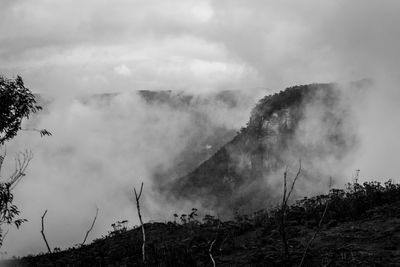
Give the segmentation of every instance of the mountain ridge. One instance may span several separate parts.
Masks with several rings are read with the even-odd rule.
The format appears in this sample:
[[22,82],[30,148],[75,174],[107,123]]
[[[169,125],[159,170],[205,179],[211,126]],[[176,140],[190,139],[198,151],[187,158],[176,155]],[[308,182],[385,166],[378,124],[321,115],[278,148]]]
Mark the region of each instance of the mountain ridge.
[[[353,133],[346,133],[343,122],[348,106],[341,107],[341,93],[337,84],[327,83],[325,84],[313,84],[290,87],[273,95],[268,95],[261,99],[252,111],[248,123],[228,143],[223,146],[212,156],[203,162],[195,169],[186,175],[175,180],[168,189],[178,199],[200,200],[204,207],[214,209],[221,213],[227,210],[248,209],[258,209],[266,205],[271,204],[278,199],[272,191],[263,180],[274,172],[281,170],[282,175],[284,166],[290,160],[302,158],[304,162],[308,163],[319,153],[322,158],[330,154],[338,157],[354,148],[356,141]],[[321,144],[317,144],[315,148],[309,148],[307,143],[303,143],[298,137],[299,128],[306,119],[308,108],[313,105],[318,107],[322,106],[320,119],[333,131],[318,137]],[[314,180],[318,173],[305,169],[302,173]],[[256,202],[259,199],[266,199],[262,195],[270,195],[269,201]],[[292,154],[289,158],[286,154]]]

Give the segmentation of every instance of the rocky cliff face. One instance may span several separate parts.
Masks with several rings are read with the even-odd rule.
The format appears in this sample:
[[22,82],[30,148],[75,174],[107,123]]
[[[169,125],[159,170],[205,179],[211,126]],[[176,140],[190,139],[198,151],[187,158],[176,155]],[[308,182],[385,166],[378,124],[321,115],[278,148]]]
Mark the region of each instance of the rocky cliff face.
[[253,110],[246,126],[229,142],[220,148],[216,153],[187,175],[178,179],[168,188],[176,198],[181,199],[200,200],[204,207],[213,209],[221,213],[242,209],[255,210],[272,204],[281,197],[282,179],[284,169],[287,164],[292,171],[296,171],[298,159],[302,160],[302,183],[299,190],[304,190],[311,184],[319,184],[324,175],[325,162],[337,162],[343,160],[356,144],[356,137],[353,130],[348,127],[348,121],[349,107],[343,99],[341,92],[334,84],[313,84],[292,87],[273,95],[267,96],[260,100]]

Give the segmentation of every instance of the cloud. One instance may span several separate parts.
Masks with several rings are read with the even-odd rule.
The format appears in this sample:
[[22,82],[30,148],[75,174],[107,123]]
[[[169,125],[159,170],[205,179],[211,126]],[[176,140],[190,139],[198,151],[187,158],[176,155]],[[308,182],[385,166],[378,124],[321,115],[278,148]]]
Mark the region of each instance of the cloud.
[[[3,62],[0,71],[7,75],[21,74],[35,90],[48,93],[61,94],[66,91],[65,87],[77,93],[92,91],[106,91],[117,81],[110,70],[124,64],[131,69],[131,76],[116,88],[120,90],[174,88],[196,91],[223,90],[231,88],[250,88],[263,86],[280,89],[292,85],[321,81],[347,81],[376,75],[389,67],[393,70],[399,63],[397,49],[399,44],[398,19],[394,12],[400,5],[394,1],[385,1],[381,3],[370,1],[337,1],[326,3],[314,0],[308,0],[297,3],[290,1],[254,1],[247,3],[240,1],[166,1],[161,4],[157,1],[116,1],[111,4],[107,1],[63,1],[55,3],[41,0],[34,3],[19,1],[7,2],[1,11],[0,38],[0,58]],[[211,73],[216,64],[228,66],[227,74],[214,74],[218,79],[201,76],[201,69],[192,66],[203,62]],[[103,83],[98,82],[97,76],[103,77]],[[61,78],[63,86],[58,85]]]
[[131,74],[131,70],[126,65],[122,64],[122,65],[117,66],[114,68],[114,72],[119,75],[124,76],[130,76]]
[[[53,135],[47,138],[41,138],[34,132],[21,132],[7,147],[8,156],[2,174],[3,178],[13,171],[13,154],[30,147],[35,155],[28,169],[26,177],[14,190],[15,204],[21,209],[21,217],[30,220],[17,231],[12,226],[2,249],[7,251],[9,255],[23,255],[43,251],[42,242],[38,227],[41,215],[47,208],[46,225],[46,234],[52,247],[67,248],[80,242],[98,206],[99,214],[94,230],[89,239],[97,238],[111,230],[110,224],[126,218],[131,226],[138,224],[133,199],[133,187],[144,181],[144,191],[142,203],[143,215],[146,220],[169,218],[173,213],[185,208],[188,203],[165,203],[162,197],[154,189],[157,185],[175,177],[166,171],[181,164],[198,164],[201,157],[196,158],[195,154],[205,150],[205,143],[221,144],[221,140],[215,140],[216,136],[232,135],[239,126],[245,123],[250,109],[255,101],[252,95],[232,93],[230,103],[227,95],[225,100],[218,94],[206,94],[199,96],[191,96],[189,104],[184,102],[190,95],[170,93],[171,100],[164,102],[148,102],[137,94],[128,92],[116,95],[89,96],[83,99],[56,99],[46,106],[44,112],[28,121],[24,128],[45,128],[51,131]],[[154,177],[160,173],[164,175],[160,180]],[[192,158],[186,162],[183,157]],[[160,93],[161,100],[164,93]]]
[[[198,1],[193,0],[143,1],[120,0],[58,1],[38,0],[34,1],[3,1],[0,16],[0,73],[9,76],[21,75],[29,88],[36,92],[52,95],[56,100],[51,113],[41,118],[42,126],[53,130],[54,136],[41,142],[29,137],[16,141],[23,147],[29,144],[36,154],[30,170],[32,179],[26,179],[20,185],[16,197],[33,225],[37,225],[43,209],[51,204],[48,215],[49,233],[55,245],[60,225],[73,234],[65,237],[65,244],[71,244],[80,238],[79,230],[91,222],[86,215],[94,213],[94,204],[102,205],[98,222],[105,227],[94,234],[106,232],[106,227],[117,214],[112,212],[114,203],[119,203],[118,215],[134,216],[126,185],[140,184],[139,177],[147,177],[150,168],[149,162],[166,165],[180,152],[182,144],[175,141],[195,133],[186,112],[174,112],[163,106],[154,111],[136,99],[123,94],[113,105],[104,110],[73,101],[77,96],[116,91],[126,93],[141,89],[161,90],[178,89],[198,94],[234,89],[244,89],[255,95],[260,87],[276,91],[292,85],[316,82],[343,82],[367,78],[373,79],[375,83],[366,100],[353,102],[361,146],[353,166],[346,167],[349,173],[358,167],[367,176],[395,177],[398,172],[396,158],[400,151],[396,134],[400,129],[400,125],[393,116],[400,113],[398,105],[400,94],[398,89],[400,64],[399,1],[344,0],[332,1],[307,0],[303,1],[242,0]],[[222,125],[226,124],[233,128],[244,124],[248,109],[229,110],[212,105],[203,108]],[[36,242],[15,250],[20,252],[37,251],[38,233],[33,226],[21,232]],[[92,194],[86,194],[89,187]]]

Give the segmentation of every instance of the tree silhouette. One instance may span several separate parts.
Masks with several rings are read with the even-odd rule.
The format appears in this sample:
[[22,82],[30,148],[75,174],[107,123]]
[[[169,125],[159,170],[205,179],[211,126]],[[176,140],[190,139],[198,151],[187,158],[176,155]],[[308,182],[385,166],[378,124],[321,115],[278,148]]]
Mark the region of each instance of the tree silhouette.
[[[30,115],[42,109],[37,103],[34,95],[24,84],[22,79],[19,75],[14,79],[10,79],[0,76],[0,148],[3,148],[6,142],[10,140],[16,136],[19,130],[22,130],[21,125],[23,118],[29,119]],[[26,151],[18,154],[15,159],[15,170],[6,180],[0,181],[0,246],[2,245],[3,239],[1,227],[5,224],[14,224],[17,228],[26,220],[22,219],[14,219],[20,212],[13,202],[13,197],[12,190],[15,186],[25,174],[25,172],[33,155],[32,151]],[[0,175],[1,175],[3,163],[7,153],[5,147],[4,152],[0,154]],[[41,136],[48,135],[52,134],[43,128],[43,130],[31,129],[31,130],[40,132]]]

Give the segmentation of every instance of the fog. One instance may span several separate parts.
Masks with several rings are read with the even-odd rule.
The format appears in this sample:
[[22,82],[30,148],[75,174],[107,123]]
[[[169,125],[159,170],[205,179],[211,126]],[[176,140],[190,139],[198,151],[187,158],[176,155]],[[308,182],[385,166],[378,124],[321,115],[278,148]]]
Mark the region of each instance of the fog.
[[[2,1],[0,13],[0,73],[8,77],[20,75],[31,90],[53,99],[49,107],[25,125],[49,129],[53,137],[41,138],[34,132],[24,132],[7,144],[8,158],[1,177],[12,171],[14,153],[29,147],[35,155],[24,178],[14,190],[15,202],[22,211],[21,217],[30,220],[18,230],[11,227],[2,249],[10,255],[24,255],[46,250],[40,235],[40,217],[47,208],[46,231],[50,246],[65,248],[81,242],[98,206],[99,217],[89,239],[99,237],[111,230],[109,225],[117,220],[128,219],[131,225],[137,223],[131,190],[145,181],[143,208],[145,219],[168,220],[168,215],[185,208],[185,203],[162,203],[159,196],[151,190],[155,171],[173,166],[189,141],[220,127],[234,131],[245,125],[257,97],[281,90],[288,86],[318,82],[333,82],[346,83],[366,78],[374,82],[362,98],[352,97],[350,102],[353,120],[348,124],[356,133],[359,144],[345,164],[337,167],[344,176],[340,181],[351,179],[355,169],[361,169],[361,180],[398,178],[397,156],[400,152],[400,143],[397,137],[400,127],[399,88],[400,36],[398,11],[400,2],[387,0],[381,1],[332,1],[328,3],[315,0],[294,1],[163,1],[84,1]],[[199,127],[193,116],[193,110],[173,108],[167,105],[150,105],[136,96],[135,90],[180,90],[202,98],[226,90],[245,91],[245,99],[233,108],[215,100],[194,102],[194,111],[205,115],[206,122]],[[106,92],[120,92],[108,106],[82,103],[81,97]]]
[[[111,224],[117,221],[128,219],[130,227],[138,223],[133,195],[133,189],[144,182],[144,191],[142,199],[143,215],[146,220],[166,220],[172,218],[173,213],[183,211],[188,203],[165,203],[160,195],[153,188],[155,175],[165,172],[179,163],[184,152],[198,153],[210,146],[206,141],[215,142],[219,131],[226,132],[231,136],[240,125],[244,124],[255,100],[244,93],[236,100],[231,103],[219,99],[214,95],[205,95],[193,97],[186,105],[177,95],[172,94],[172,101],[146,101],[141,95],[134,93],[124,93],[116,95],[99,97],[91,96],[83,100],[73,99],[50,102],[43,112],[34,117],[23,126],[27,129],[40,129],[45,128],[52,132],[52,136],[40,138],[39,133],[27,131],[21,133],[7,147],[8,158],[6,159],[3,177],[14,168],[13,155],[26,148],[30,149],[35,153],[26,177],[15,189],[15,204],[22,209],[21,217],[30,220],[19,231],[11,229],[3,246],[17,255],[38,252],[43,249],[39,228],[41,215],[47,208],[46,231],[51,246],[64,248],[81,243],[95,213],[96,207],[99,207],[99,215],[91,237],[98,238],[112,230]],[[162,178],[166,180],[176,178],[171,175]],[[213,151],[218,148],[207,148]]]

